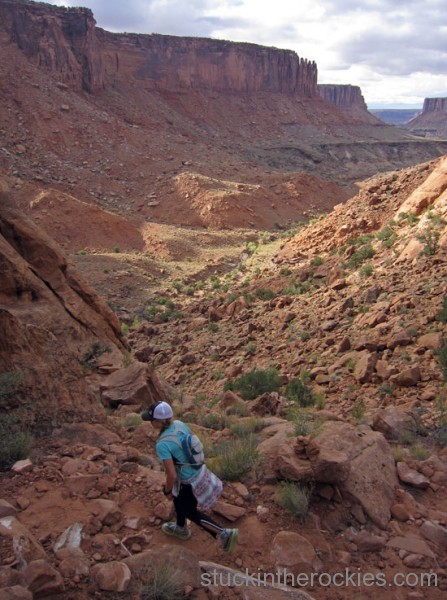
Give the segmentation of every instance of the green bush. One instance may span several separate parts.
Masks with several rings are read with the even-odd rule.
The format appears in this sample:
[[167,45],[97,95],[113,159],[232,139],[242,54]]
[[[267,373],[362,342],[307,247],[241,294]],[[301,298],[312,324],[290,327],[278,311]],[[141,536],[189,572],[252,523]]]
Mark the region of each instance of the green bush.
[[260,288],[255,291],[255,296],[262,300],[267,301],[272,299],[276,297],[276,294],[270,289],[264,288]]
[[297,403],[300,407],[306,407],[314,405],[315,401],[314,395],[309,383],[310,377],[307,371],[302,371],[299,378],[293,378],[287,385],[285,391],[286,398]]
[[259,453],[257,449],[257,441],[254,435],[250,434],[242,438],[238,438],[224,442],[215,448],[215,452],[218,457],[215,467],[216,472],[219,477],[228,481],[238,481],[256,465],[259,459]]
[[303,522],[305,520],[309,510],[310,499],[312,494],[312,486],[308,485],[291,482],[282,482],[279,487],[276,494],[276,499],[277,503],[294,516]]
[[266,392],[278,391],[281,383],[279,372],[274,368],[264,369],[255,369],[233,380],[227,381],[224,386],[224,391],[231,390],[237,392],[245,400],[251,400],[261,395]]
[[32,443],[32,439],[28,431],[24,429],[16,415],[9,414],[7,415],[2,414],[0,420],[0,471],[8,470],[16,461],[24,459],[28,456]]
[[371,258],[376,254],[371,244],[366,244],[361,246],[360,246],[358,250],[353,253],[348,262],[349,267],[354,268],[358,268],[362,263]]

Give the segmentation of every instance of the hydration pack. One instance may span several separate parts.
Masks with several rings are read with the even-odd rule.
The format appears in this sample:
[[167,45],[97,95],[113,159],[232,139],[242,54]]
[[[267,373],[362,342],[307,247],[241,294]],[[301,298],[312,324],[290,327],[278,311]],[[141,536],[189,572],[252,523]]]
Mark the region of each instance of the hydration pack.
[[187,458],[187,462],[183,463],[174,462],[179,465],[184,466],[201,467],[205,462],[204,449],[202,442],[197,435],[190,433],[185,433],[181,428],[179,422],[175,421],[174,424],[174,430],[171,432],[162,436],[163,441],[172,441],[182,448],[183,451]]

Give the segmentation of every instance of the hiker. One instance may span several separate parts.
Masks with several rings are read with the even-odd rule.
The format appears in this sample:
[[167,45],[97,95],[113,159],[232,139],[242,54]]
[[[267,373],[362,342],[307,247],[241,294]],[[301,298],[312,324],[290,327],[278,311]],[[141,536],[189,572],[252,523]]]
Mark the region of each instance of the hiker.
[[166,475],[166,482],[163,490],[166,497],[172,497],[176,513],[176,522],[167,522],[162,525],[162,529],[165,534],[186,540],[192,537],[186,523],[186,518],[197,524],[215,538],[218,538],[225,552],[229,553],[233,551],[238,541],[238,529],[227,529],[222,527],[211,518],[197,508],[199,503],[203,510],[207,510],[214,505],[222,490],[222,483],[218,477],[208,469],[204,462],[200,464],[192,463],[182,446],[181,439],[184,434],[189,434],[190,430],[186,424],[178,420],[173,420],[173,411],[170,405],[160,400],[140,415],[144,421],[150,421],[155,429],[159,431],[156,447],[157,456],[163,463]]

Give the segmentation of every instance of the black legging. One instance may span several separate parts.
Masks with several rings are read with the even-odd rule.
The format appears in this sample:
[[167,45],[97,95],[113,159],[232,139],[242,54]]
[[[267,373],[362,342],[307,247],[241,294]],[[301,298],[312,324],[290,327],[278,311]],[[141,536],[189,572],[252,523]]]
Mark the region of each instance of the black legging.
[[186,519],[188,519],[200,526],[211,535],[216,538],[218,534],[222,533],[223,528],[212,519],[205,514],[197,510],[197,500],[193,494],[191,485],[185,484],[181,484],[178,496],[173,498],[177,519],[177,525],[181,527],[185,526]]

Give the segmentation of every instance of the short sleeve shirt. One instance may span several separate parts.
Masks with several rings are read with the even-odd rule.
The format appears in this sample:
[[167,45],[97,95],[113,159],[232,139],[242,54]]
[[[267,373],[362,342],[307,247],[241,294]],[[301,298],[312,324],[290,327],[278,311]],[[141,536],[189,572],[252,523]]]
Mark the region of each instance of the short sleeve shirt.
[[[190,433],[190,430],[187,425],[180,421],[174,421],[163,433],[156,443],[156,453],[159,460],[173,459],[174,463],[188,463],[188,459],[180,445],[169,439],[163,441],[163,437],[174,432],[174,425],[175,423],[181,432],[186,433]],[[186,465],[180,468],[180,476],[182,480],[190,478],[197,474],[197,469]],[[181,436],[180,432],[177,435],[180,442]]]

